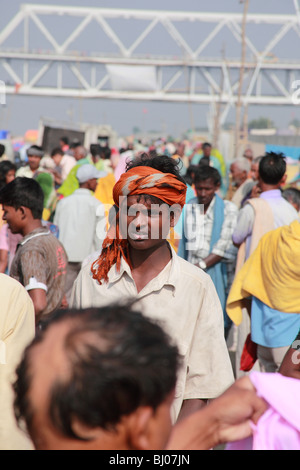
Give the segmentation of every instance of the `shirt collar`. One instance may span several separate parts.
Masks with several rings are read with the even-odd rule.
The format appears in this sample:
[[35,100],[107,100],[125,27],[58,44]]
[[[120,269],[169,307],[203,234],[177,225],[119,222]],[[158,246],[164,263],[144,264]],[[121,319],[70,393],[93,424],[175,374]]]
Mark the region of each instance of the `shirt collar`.
[[34,230],[28,234],[20,241],[19,245],[23,245],[22,246],[32,239],[42,235],[47,235],[51,233],[49,229],[45,227],[41,227]]
[[265,191],[260,194],[260,198],[265,199],[281,198],[281,193],[280,189],[275,189],[271,190]]
[[87,188],[77,188],[74,192],[73,194],[76,194],[74,193],[78,194],[82,193],[91,194],[91,190],[90,190]]
[[[149,284],[151,287],[151,291],[160,290],[164,285],[168,285],[172,286],[175,292],[176,285],[180,274],[180,269],[179,260],[177,255],[175,251],[169,243],[169,248],[170,248],[172,257],[168,264],[164,268]],[[127,276],[133,281],[130,267],[125,259],[122,256],[120,266],[120,270],[118,273],[116,265],[112,266],[109,272],[109,283],[111,284],[116,282],[122,278],[122,276]],[[141,294],[145,293],[144,290],[148,287],[146,286],[141,292]]]

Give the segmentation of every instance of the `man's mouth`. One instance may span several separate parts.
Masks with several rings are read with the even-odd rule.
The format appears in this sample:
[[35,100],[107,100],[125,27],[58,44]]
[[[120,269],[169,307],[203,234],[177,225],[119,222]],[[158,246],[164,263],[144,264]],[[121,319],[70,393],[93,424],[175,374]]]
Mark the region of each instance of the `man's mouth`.
[[148,240],[148,238],[149,238],[147,233],[143,234],[137,233],[132,233],[134,234],[130,234],[131,239],[135,241],[141,241]]

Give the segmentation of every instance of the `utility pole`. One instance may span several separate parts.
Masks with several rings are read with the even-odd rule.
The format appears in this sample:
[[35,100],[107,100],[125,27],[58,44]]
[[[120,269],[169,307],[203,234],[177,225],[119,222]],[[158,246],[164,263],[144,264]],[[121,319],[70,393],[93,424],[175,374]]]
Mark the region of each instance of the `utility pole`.
[[242,47],[241,52],[241,65],[239,79],[239,84],[237,100],[236,107],[236,115],[235,136],[235,153],[234,151],[235,158],[237,158],[240,144],[241,119],[242,97],[242,91],[244,75],[245,64],[246,48],[245,33],[247,18],[249,0],[239,0],[244,3],[244,8],[242,24],[241,39],[241,43]]

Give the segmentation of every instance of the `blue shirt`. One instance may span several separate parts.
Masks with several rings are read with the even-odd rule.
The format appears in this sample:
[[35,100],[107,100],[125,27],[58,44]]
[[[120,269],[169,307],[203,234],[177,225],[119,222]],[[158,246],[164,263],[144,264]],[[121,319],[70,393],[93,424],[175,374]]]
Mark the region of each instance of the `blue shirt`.
[[251,318],[251,337],[252,341],[262,346],[273,348],[288,346],[290,346],[300,328],[300,313],[286,313],[273,309],[262,302],[255,297],[252,297]]

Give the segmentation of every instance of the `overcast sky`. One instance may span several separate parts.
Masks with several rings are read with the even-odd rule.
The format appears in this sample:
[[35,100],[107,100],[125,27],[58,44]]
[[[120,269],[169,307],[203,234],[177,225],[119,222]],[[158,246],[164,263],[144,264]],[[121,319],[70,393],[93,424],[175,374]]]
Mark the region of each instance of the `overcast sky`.
[[[23,134],[27,129],[37,129],[39,118],[43,117],[66,121],[72,116],[74,121],[80,118],[87,123],[111,124],[119,134],[126,135],[131,133],[135,125],[142,127],[146,130],[165,130],[175,137],[183,131],[192,126],[199,127],[206,126],[208,107],[203,105],[193,105],[170,103],[115,101],[111,100],[90,100],[37,97],[25,97],[13,95],[7,97],[7,107],[0,106],[0,128],[8,129],[15,135]],[[228,12],[243,12],[243,4],[238,0],[90,0],[49,0],[39,1],[31,0],[26,3],[43,4],[54,4],[68,6],[103,7],[110,8],[126,8],[160,10]],[[271,117],[279,127],[287,126],[289,121],[294,118],[300,119],[299,109],[295,106],[278,108],[270,107],[250,107],[249,112],[250,119],[262,116]],[[293,0],[249,0],[249,12],[255,13],[294,14],[295,10]],[[0,18],[0,31],[17,12],[21,4],[27,2],[18,0],[9,1],[5,0],[0,0],[1,13]],[[299,47],[294,50],[292,42],[289,49],[296,59],[299,55]],[[227,119],[233,122],[235,114],[231,112]],[[147,114],[142,112],[147,108]]]

